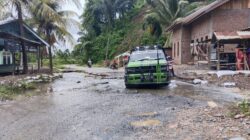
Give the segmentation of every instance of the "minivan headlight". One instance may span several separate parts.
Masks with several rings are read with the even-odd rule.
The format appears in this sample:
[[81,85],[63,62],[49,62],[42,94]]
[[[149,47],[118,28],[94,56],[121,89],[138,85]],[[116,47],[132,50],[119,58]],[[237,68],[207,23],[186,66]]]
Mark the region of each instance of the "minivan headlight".
[[125,71],[126,74],[135,73],[136,69],[134,68],[126,68]]

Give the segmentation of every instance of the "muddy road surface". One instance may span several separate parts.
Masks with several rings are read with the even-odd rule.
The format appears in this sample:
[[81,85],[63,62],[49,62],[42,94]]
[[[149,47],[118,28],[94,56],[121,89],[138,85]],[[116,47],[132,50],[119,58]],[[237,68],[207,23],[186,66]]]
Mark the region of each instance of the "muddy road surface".
[[[242,129],[247,130],[248,125],[245,126],[240,123],[236,123],[222,114],[221,109],[231,103],[243,99],[239,94],[232,93],[228,90],[209,87],[200,87],[177,81],[173,81],[169,87],[158,89],[137,89],[129,90],[125,89],[123,79],[115,79],[114,75],[111,70],[109,73],[112,78],[106,78],[80,73],[68,73],[64,74],[64,78],[56,81],[49,87],[42,87],[50,89],[45,94],[34,97],[8,102],[4,102],[0,103],[0,139],[3,140],[113,140],[162,139],[174,139],[178,140],[187,139],[201,140],[210,139],[223,139],[241,135],[247,139],[247,132],[240,130]],[[238,131],[231,132],[231,124]],[[116,72],[115,76],[120,75]]]

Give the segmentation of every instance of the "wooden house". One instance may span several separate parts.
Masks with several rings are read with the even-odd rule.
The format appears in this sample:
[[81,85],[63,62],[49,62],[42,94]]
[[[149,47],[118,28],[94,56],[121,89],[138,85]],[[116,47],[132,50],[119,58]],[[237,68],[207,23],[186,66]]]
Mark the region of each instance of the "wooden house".
[[[234,48],[243,42],[239,35],[237,41],[228,41],[227,45],[224,43],[220,43],[216,49],[216,45],[221,41],[217,39],[217,35],[220,35],[220,39],[224,39],[230,40],[231,36],[230,37],[230,33],[234,32],[235,33],[244,29],[250,27],[250,0],[216,0],[216,1],[206,6],[202,7],[195,12],[181,19],[176,20],[166,31],[173,33],[172,46],[172,55],[174,60],[176,64],[188,64],[189,62],[193,63],[206,62],[209,64],[213,61],[218,64],[218,61],[221,57],[219,53],[222,49],[221,56],[223,52],[231,54],[235,53]],[[248,40],[250,36],[250,32],[245,31],[244,33],[245,37],[248,36],[248,38],[244,38],[244,41]],[[214,40],[212,39],[214,36]]]
[[35,53],[37,56],[37,64],[39,70],[40,68],[41,61],[40,59],[41,51],[39,51],[43,48],[44,50],[48,44],[30,27],[27,24],[23,23],[24,31],[24,36],[20,36],[20,25],[18,21],[17,20],[13,20],[0,24],[0,73],[8,73],[13,72],[17,70],[17,69],[21,71],[23,62],[22,59],[22,53],[21,42],[24,42],[24,44],[26,48],[27,53]]

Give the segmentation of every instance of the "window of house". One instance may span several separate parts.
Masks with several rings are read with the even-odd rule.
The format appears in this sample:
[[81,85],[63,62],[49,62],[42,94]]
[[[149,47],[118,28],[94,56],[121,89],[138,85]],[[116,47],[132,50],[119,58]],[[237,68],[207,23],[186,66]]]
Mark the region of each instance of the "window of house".
[[3,51],[3,64],[6,65],[12,64],[12,54],[11,53],[7,51]]
[[206,41],[208,41],[208,36],[205,37]]
[[179,57],[179,43],[178,41],[177,50],[177,57]]
[[174,42],[173,50],[174,52],[173,53],[173,57],[175,57],[176,51],[176,47]]

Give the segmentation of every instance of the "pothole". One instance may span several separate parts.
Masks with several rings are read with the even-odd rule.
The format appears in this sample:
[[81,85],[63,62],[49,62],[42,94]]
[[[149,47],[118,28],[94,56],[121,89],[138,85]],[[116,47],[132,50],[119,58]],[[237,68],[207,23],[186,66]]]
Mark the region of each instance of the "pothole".
[[161,121],[154,119],[150,120],[152,119],[148,120],[136,121],[130,123],[130,125],[137,128],[140,127],[146,127],[159,126],[161,123]]

